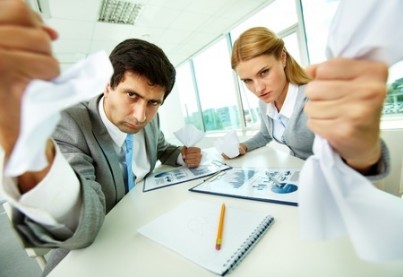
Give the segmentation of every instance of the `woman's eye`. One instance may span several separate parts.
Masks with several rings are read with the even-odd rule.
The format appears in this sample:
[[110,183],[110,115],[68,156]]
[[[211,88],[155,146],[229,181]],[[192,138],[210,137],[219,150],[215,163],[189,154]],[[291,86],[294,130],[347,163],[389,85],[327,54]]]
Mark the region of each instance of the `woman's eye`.
[[269,70],[270,69],[266,69],[264,70],[259,74],[262,76],[266,76],[268,74]]

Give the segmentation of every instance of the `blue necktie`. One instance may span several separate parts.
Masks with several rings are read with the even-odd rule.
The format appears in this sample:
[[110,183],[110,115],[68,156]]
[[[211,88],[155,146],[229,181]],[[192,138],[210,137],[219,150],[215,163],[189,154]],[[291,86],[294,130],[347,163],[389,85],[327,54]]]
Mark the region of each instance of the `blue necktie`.
[[130,191],[134,186],[133,173],[132,169],[133,155],[133,143],[134,135],[132,134],[128,134],[125,140],[125,145],[126,149],[125,154],[125,158],[127,174],[127,180],[128,190]]

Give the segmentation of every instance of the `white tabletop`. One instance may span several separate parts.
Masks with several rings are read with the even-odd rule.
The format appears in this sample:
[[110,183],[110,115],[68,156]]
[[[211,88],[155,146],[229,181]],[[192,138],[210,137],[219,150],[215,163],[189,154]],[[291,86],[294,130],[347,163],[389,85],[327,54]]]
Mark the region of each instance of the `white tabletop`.
[[[181,256],[137,233],[138,228],[190,198],[217,203],[225,202],[230,205],[256,211],[266,211],[275,217],[275,224],[271,227],[263,238],[230,275],[235,276],[342,276],[403,276],[403,261],[384,263],[371,263],[360,260],[356,255],[347,237],[328,241],[304,241],[299,238],[298,221],[298,207],[191,192],[187,190],[201,181],[197,180],[191,182],[175,185],[147,192],[142,192],[142,183],[137,184],[134,190],[129,193],[108,215],[94,243],[85,249],[71,251],[69,255],[53,270],[49,276],[64,276],[68,277],[91,276],[185,276],[199,277],[215,275]],[[303,165],[303,161],[291,156],[284,152],[275,150],[269,147],[264,147],[249,153],[243,157],[227,161],[228,165],[240,167],[269,167],[298,168]]]

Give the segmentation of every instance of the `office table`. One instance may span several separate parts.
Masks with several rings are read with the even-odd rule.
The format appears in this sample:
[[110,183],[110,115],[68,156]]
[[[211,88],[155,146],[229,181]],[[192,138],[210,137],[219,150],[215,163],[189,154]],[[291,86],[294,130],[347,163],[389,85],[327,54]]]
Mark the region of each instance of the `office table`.
[[[195,277],[217,276],[176,253],[148,239],[137,233],[137,229],[155,218],[190,198],[219,204],[224,201],[228,205],[256,211],[266,211],[275,217],[275,224],[271,227],[263,238],[229,276],[344,276],[403,276],[403,261],[399,261],[384,263],[373,263],[362,261],[357,257],[351,244],[347,238],[342,238],[326,241],[307,241],[299,239],[298,207],[221,196],[190,192],[187,190],[202,181],[200,179],[189,182],[171,186],[147,192],[142,192],[142,181],[110,211],[94,243],[85,249],[71,251],[67,257],[53,270],[49,276],[57,277],[102,276],[187,276]],[[303,165],[303,161],[268,146],[253,151],[242,157],[227,161],[229,165],[239,167],[268,167],[299,168]]]

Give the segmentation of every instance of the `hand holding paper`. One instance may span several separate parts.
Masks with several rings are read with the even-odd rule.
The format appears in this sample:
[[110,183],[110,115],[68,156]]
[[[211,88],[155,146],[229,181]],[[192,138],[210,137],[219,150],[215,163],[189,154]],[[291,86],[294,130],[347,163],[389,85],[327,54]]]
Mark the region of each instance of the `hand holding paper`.
[[30,81],[34,79],[49,80],[57,77],[60,72],[58,61],[53,57],[52,52],[51,41],[57,39],[57,33],[53,29],[44,26],[39,17],[22,1],[0,1],[0,40],[0,80],[0,145],[3,149],[7,160],[10,155],[18,137],[20,125],[21,100],[25,90]]
[[226,135],[221,138],[218,138],[215,142],[215,146],[218,153],[222,153],[226,155],[229,159],[237,157],[240,154],[239,149],[239,143],[240,145],[239,139],[236,133],[237,132],[231,131],[233,132],[228,132]]
[[[363,164],[366,159],[370,165],[376,163],[382,149],[383,160],[388,160],[386,148],[381,149],[379,138],[379,127],[380,111],[385,93],[384,69],[378,64],[371,65],[380,70],[371,73],[365,67],[365,61],[356,61],[350,60],[341,75],[334,74],[337,64],[318,72],[335,78],[323,78],[317,75],[314,81],[308,85],[307,94],[313,92],[313,101],[306,106],[306,113],[310,118],[308,122],[310,128],[316,133],[325,137],[328,141],[317,135],[315,139],[313,149],[314,155],[307,160],[300,175],[300,221],[302,237],[313,239],[326,239],[342,235],[348,235],[359,257],[367,260],[376,261],[403,259],[403,248],[395,246],[403,244],[403,200],[376,189],[367,179],[347,165],[341,158],[339,154],[351,165]],[[398,0],[385,2],[370,0],[363,5],[358,1],[341,1],[330,31],[328,50],[330,56],[365,59],[383,62],[389,65],[403,58],[403,33],[399,28],[402,22],[403,1]],[[316,106],[322,103],[322,119],[315,114]],[[351,86],[346,90],[343,84],[350,81]],[[334,89],[338,94],[333,94],[325,87]],[[324,64],[328,65],[341,60],[332,60]],[[315,97],[315,90],[323,95]],[[347,93],[338,99],[343,90]],[[328,119],[334,120],[330,125]],[[344,113],[347,118],[339,115]]]
[[108,81],[112,73],[112,67],[108,58],[105,52],[99,52],[78,63],[59,77],[50,82],[38,80],[32,81],[28,87],[26,92],[22,100],[22,110],[20,132],[17,142],[6,166],[5,173],[6,176],[17,176],[26,171],[37,171],[45,167],[47,163],[44,153],[47,139],[51,135],[59,120],[59,112],[64,109],[79,102],[83,101],[101,93]]
[[204,137],[204,133],[199,130],[192,125],[186,125],[174,133],[178,140],[182,142],[186,146],[182,148],[181,154],[186,166],[193,168],[199,166],[202,160],[202,156],[201,149],[197,147],[193,147]]
[[310,74],[315,79],[306,86],[305,94],[309,99],[304,108],[305,113],[309,116],[309,127],[313,132],[327,140],[335,151],[339,153],[349,165],[363,173],[367,172],[369,168],[380,159],[381,153],[379,138],[380,117],[386,92],[387,68],[384,64],[363,60],[358,61],[349,59],[336,58],[310,68]]

